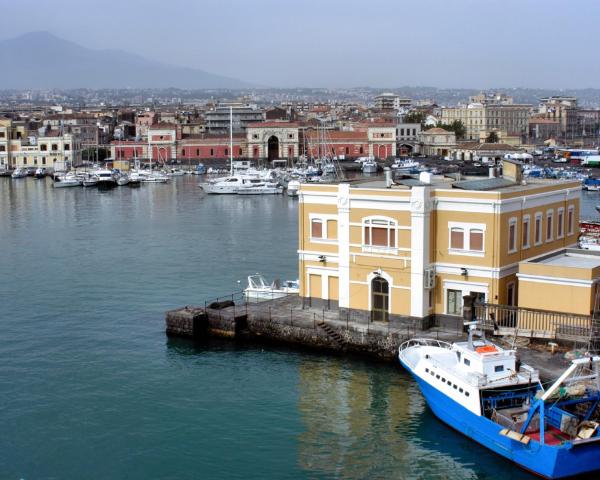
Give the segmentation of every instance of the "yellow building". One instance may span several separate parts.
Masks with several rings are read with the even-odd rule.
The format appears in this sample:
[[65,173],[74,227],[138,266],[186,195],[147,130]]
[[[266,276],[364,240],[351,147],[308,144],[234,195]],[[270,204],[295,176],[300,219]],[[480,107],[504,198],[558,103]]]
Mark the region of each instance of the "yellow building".
[[449,179],[422,174],[419,180],[413,179],[389,186],[384,182],[329,185],[302,185],[300,191],[299,266],[302,298],[313,305],[334,307],[339,305],[341,315],[357,315],[375,321],[395,321],[408,318],[426,320],[433,317],[462,316],[462,296],[473,293],[486,302],[517,306],[517,274],[520,261],[575,245],[578,234],[580,183],[573,181],[548,181],[522,182],[518,163],[504,161],[504,178],[490,178],[453,182]]

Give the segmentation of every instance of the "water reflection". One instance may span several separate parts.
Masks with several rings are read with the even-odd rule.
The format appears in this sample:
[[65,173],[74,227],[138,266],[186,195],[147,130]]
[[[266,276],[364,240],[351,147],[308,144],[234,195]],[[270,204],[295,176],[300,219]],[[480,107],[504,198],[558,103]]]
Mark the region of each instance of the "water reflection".
[[[368,365],[360,362],[331,359],[308,358],[303,360],[299,367],[299,385],[300,395],[298,408],[306,429],[299,437],[299,462],[302,468],[317,474],[339,478],[380,478],[384,477],[407,478],[411,477],[466,478],[477,478],[473,460],[469,461],[454,455],[442,448],[429,448],[430,441],[423,437],[422,420],[429,417],[429,411],[425,412],[424,403],[413,381],[398,368],[385,365]],[[447,427],[439,425],[434,429],[424,429],[435,436],[437,431]]]

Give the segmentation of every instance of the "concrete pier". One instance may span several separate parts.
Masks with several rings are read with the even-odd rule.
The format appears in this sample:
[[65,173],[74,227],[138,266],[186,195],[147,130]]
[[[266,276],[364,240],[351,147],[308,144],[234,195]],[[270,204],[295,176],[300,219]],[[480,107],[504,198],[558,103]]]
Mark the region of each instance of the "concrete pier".
[[[166,313],[166,331],[168,335],[199,339],[212,336],[293,344],[326,351],[358,354],[385,361],[397,362],[398,348],[402,342],[416,336],[440,339],[450,343],[467,338],[462,331],[462,320],[453,328],[434,326],[425,330],[417,322],[391,325],[360,321],[350,315],[341,320],[339,309],[330,310],[307,307],[297,295],[282,298],[256,304],[226,305],[187,306]],[[552,354],[544,349],[542,344],[541,348],[519,348],[519,354],[522,361],[537,368],[544,379],[557,378],[569,364],[560,353]]]

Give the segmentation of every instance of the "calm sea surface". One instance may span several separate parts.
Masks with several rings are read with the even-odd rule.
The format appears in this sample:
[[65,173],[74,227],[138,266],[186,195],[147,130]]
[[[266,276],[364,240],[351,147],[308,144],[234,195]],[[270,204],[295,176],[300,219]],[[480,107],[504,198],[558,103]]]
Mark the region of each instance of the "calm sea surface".
[[[297,202],[284,196],[251,197],[205,196],[197,186],[197,178],[184,177],[165,185],[144,185],[137,190],[124,187],[105,192],[94,189],[53,189],[50,180],[0,178],[0,479],[293,478],[528,478],[523,472],[439,423],[425,406],[415,384],[400,367],[286,349],[212,341],[199,347],[182,340],[168,340],[164,333],[164,311],[236,290],[249,274],[260,271],[270,277],[297,278]],[[586,211],[593,217],[597,194],[585,198]]]

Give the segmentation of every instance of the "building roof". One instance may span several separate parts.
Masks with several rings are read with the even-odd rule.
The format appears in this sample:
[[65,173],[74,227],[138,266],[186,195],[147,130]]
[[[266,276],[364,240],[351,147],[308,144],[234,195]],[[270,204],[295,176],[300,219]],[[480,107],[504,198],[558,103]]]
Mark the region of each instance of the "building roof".
[[430,134],[454,134],[454,132],[449,131],[439,127],[433,127],[435,128],[431,128],[421,133]]
[[165,123],[164,122],[160,123],[154,124],[147,127],[151,130],[164,130],[166,129],[171,130],[175,130],[177,126],[176,124],[170,123]]
[[246,128],[271,128],[275,127],[286,128],[297,128],[298,124],[294,122],[280,121],[269,121],[267,122],[257,122],[248,124]]
[[[325,140],[359,140],[364,141],[368,140],[367,132],[363,131],[327,131],[325,135]],[[319,139],[320,135],[318,132],[307,132],[305,136],[310,140]]]
[[469,180],[461,181],[453,183],[452,187],[464,190],[487,191],[517,185],[517,183],[511,180],[504,178],[498,177],[500,178],[490,178],[473,180]]

